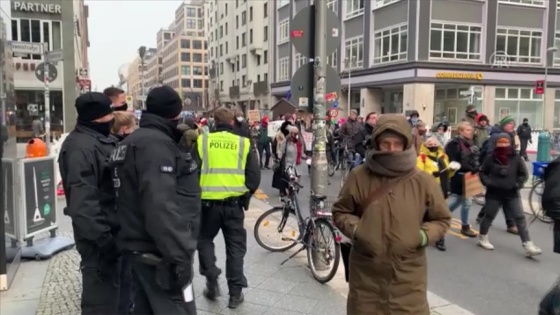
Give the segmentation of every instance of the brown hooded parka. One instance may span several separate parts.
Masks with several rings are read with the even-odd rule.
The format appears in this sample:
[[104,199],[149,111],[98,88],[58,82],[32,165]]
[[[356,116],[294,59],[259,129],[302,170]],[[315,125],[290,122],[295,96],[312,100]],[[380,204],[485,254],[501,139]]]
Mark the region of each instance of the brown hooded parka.
[[[416,154],[410,126],[403,115],[381,115],[373,135],[374,148],[367,153],[365,163],[351,171],[337,201],[333,206],[333,219],[342,233],[353,240],[353,246],[350,257],[349,295],[347,305],[347,315],[426,315],[430,313],[427,298],[427,264],[424,247],[422,245],[422,235],[426,235],[430,244],[442,238],[450,226],[451,215],[439,185],[432,176],[424,172],[419,172],[396,185],[392,190],[369,205],[362,212],[361,207],[369,196],[380,187],[405,175],[416,167]],[[377,137],[386,131],[391,131],[405,138],[405,150],[398,152],[380,152],[376,144]]]

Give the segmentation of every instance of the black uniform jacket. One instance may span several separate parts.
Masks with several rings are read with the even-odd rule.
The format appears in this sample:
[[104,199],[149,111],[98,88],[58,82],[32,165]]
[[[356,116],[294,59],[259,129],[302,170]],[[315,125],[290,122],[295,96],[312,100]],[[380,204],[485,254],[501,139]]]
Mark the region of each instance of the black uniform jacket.
[[75,239],[92,241],[101,247],[111,241],[116,235],[119,229],[115,208],[115,202],[113,186],[109,164],[109,159],[117,144],[117,140],[112,136],[107,137],[91,129],[78,124],[65,140],[62,145],[59,157],[59,167],[67,205],[64,213],[72,218]]
[[143,113],[140,122],[140,128],[123,140],[113,154],[111,160],[114,167],[113,177],[116,194],[118,219],[122,227],[120,235],[124,242],[124,249],[128,251],[153,253],[163,258],[166,263],[182,266],[192,264],[192,256],[196,248],[200,222],[201,206],[199,178],[197,161],[191,154],[186,152],[178,143],[182,134],[170,120],[148,113]]

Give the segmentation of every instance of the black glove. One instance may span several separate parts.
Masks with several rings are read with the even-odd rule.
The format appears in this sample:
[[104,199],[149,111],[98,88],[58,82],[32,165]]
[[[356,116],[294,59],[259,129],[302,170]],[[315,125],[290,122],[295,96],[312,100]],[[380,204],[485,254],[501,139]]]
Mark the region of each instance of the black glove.
[[433,176],[437,178],[440,177],[441,173],[438,171],[436,171],[432,173]]

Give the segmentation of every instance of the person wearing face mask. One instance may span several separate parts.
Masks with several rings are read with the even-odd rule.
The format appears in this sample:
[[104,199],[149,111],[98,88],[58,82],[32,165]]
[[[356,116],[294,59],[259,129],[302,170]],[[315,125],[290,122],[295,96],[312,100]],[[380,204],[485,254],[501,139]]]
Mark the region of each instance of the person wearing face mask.
[[82,276],[82,287],[81,306],[82,314],[118,314],[119,288],[121,247],[117,239],[119,226],[115,211],[115,198],[108,160],[117,145],[117,140],[110,135],[114,119],[110,99],[102,93],[92,92],[80,95],[75,101],[78,117],[76,127],[66,138],[60,150],[58,163],[67,205],[63,213],[71,217],[76,248],[81,257],[80,268]]
[[120,141],[121,141],[126,137],[132,133],[136,128],[136,118],[134,114],[130,112],[121,111],[113,112],[114,119],[114,123],[112,127],[111,133]]
[[[188,297],[193,294],[192,287],[194,254],[200,229],[201,207],[201,193],[197,160],[195,156],[185,151],[179,144],[182,134],[177,128],[182,108],[182,100],[175,90],[167,86],[160,86],[151,90],[146,99],[146,109],[142,114],[138,129],[122,141],[112,155],[110,160],[116,197],[116,210],[121,228],[120,234],[124,242],[124,253],[131,263],[134,288],[134,314],[175,314],[192,315],[196,314],[194,299]],[[115,314],[115,312],[105,312],[102,314]]]
[[511,137],[506,132],[495,136],[495,143],[491,155],[486,158],[480,170],[480,178],[482,182],[486,187],[486,192],[485,196],[486,202],[485,207],[484,216],[480,225],[480,233],[477,245],[488,250],[493,250],[494,246],[489,242],[488,233],[491,225],[501,207],[507,208],[515,220],[526,256],[530,257],[542,254],[542,250],[533,244],[530,238],[527,226],[527,224],[520,197],[520,190],[528,179],[528,172],[524,162],[521,157],[512,153],[511,148]]
[[112,102],[111,107],[112,107],[114,111],[127,111],[128,109],[128,104],[126,103],[126,99],[125,92],[121,89],[114,87],[109,87],[104,90],[103,93],[110,98],[111,102]]
[[367,114],[365,122],[361,130],[356,136],[356,144],[355,149],[357,154],[359,154],[360,160],[359,162],[355,161],[355,165],[359,165],[363,160],[366,154],[366,152],[370,146],[370,140],[373,133],[374,128],[377,123],[378,116],[376,112],[372,112]]
[[527,149],[528,143],[532,143],[532,130],[527,118],[523,118],[523,122],[517,129],[517,136],[519,137],[520,145],[520,149],[519,153],[521,157],[523,157],[527,162],[529,159],[527,153]]
[[[449,185],[450,179],[455,173],[460,165],[453,163],[450,165],[449,159],[436,137],[431,137],[422,144],[420,148],[420,153],[417,159],[417,168],[433,176],[440,185],[444,196],[447,199],[449,195]],[[436,248],[442,251],[446,251],[445,239],[442,238],[435,243]]]
[[233,133],[239,136],[249,138],[250,140],[250,130],[249,126],[245,120],[243,113],[244,112],[238,111],[237,110],[233,127]]

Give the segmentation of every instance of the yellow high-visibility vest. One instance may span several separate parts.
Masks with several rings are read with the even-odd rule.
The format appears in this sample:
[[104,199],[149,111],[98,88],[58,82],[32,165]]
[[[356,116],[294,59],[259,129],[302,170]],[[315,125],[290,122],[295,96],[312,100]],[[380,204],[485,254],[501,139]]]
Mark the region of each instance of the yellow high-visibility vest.
[[250,142],[248,138],[238,136],[230,132],[224,131],[199,135],[197,142],[197,149],[202,162],[200,184],[202,192],[201,199],[206,200],[222,200],[226,198],[241,196],[249,191],[245,184],[245,169],[250,148]]

